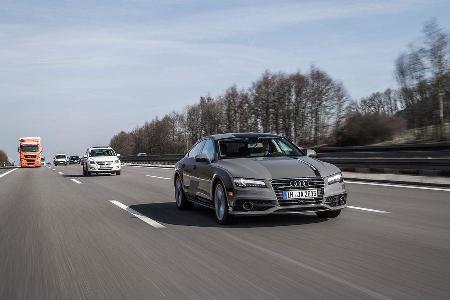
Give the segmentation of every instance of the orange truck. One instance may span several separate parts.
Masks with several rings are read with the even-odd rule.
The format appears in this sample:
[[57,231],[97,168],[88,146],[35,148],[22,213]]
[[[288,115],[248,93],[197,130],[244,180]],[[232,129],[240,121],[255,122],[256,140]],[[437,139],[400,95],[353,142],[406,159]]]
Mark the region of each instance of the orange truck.
[[19,139],[20,144],[18,150],[20,157],[20,167],[41,167],[41,154],[43,149],[41,143],[41,137],[23,137]]

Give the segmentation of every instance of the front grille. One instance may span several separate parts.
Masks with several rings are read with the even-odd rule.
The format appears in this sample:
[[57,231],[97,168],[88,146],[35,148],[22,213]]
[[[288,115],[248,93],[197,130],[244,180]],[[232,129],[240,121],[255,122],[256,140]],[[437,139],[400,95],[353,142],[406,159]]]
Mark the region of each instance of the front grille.
[[102,162],[97,162],[98,165],[104,165],[108,166],[112,164],[114,162],[112,161],[106,161]]
[[[292,205],[313,204],[319,204],[322,202],[324,191],[324,182],[323,178],[319,177],[310,177],[306,178],[294,178],[274,179],[271,181],[273,189],[276,195],[278,202],[280,206]],[[318,193],[317,197],[309,199],[297,199],[283,200],[283,192],[293,190],[306,190],[309,189],[317,189]],[[305,185],[301,187],[297,187],[291,186],[291,180],[300,180],[305,182]]]
[[34,158],[37,156],[35,155],[25,155],[25,158]]

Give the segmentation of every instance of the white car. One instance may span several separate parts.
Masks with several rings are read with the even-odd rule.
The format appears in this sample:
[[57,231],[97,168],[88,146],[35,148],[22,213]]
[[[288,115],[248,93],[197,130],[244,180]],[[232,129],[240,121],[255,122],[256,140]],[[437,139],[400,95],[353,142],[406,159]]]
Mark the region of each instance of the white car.
[[68,158],[66,154],[56,154],[54,158],[53,162],[55,166],[59,165],[63,165],[67,166],[68,164]]
[[83,157],[82,163],[83,167],[83,176],[89,176],[94,173],[94,174],[107,173],[119,175],[121,174],[121,163],[119,158],[121,154],[117,154],[111,147],[92,147],[87,149],[86,153]]

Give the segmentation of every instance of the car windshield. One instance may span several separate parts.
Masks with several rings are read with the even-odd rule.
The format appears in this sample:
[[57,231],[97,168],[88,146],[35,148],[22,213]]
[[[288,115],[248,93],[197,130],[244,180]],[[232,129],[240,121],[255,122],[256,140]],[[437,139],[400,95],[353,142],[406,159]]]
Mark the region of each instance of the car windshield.
[[37,152],[39,151],[39,147],[36,145],[22,145],[21,147],[21,151],[24,152]]
[[276,137],[251,137],[249,138],[238,138],[219,140],[220,158],[237,158],[260,157],[292,156],[304,156],[304,153],[296,147],[293,144],[282,138]]
[[64,159],[67,157],[64,155],[56,155],[56,159]]
[[90,155],[91,157],[102,156],[116,156],[116,153],[111,149],[94,149],[90,150]]
[[79,157],[77,156],[72,156],[69,158],[74,159],[79,159]]

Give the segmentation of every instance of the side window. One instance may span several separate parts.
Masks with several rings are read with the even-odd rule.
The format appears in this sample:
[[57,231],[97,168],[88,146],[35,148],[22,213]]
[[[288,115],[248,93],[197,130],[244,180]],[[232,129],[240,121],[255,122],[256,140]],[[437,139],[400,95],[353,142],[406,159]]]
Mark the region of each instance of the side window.
[[209,160],[212,161],[214,160],[215,156],[215,150],[214,143],[211,139],[207,139],[209,140],[206,140],[205,145],[201,153],[206,154]]
[[201,140],[203,141],[198,142],[190,151],[188,155],[188,157],[194,157],[200,153],[205,143],[205,140]]

